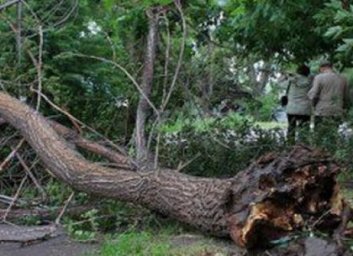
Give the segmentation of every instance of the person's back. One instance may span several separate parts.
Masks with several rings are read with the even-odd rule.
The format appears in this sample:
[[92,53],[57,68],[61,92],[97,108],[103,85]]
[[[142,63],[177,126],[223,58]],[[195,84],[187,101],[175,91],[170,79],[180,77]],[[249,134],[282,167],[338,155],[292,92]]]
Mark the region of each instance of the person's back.
[[332,71],[328,71],[319,74],[315,77],[312,90],[308,94],[313,101],[315,108],[315,116],[341,116],[343,115],[348,95],[347,80],[342,76]]
[[302,143],[305,138],[305,133],[308,133],[310,126],[311,102],[307,95],[308,92],[311,86],[311,81],[309,77],[310,71],[309,67],[303,64],[303,65],[298,66],[296,74],[290,77],[289,82],[287,89],[288,103],[286,107],[287,117],[288,122],[287,137],[288,143],[293,144],[296,140],[296,131],[298,131],[298,137],[301,133]]
[[288,103],[286,109],[287,114],[296,115],[310,115],[311,111],[311,102],[307,95],[307,94],[311,87],[311,83],[310,79],[306,76],[298,74],[296,74],[290,81],[290,87],[288,91]]
[[348,81],[342,76],[334,72],[332,64],[328,62],[323,62],[320,66],[320,73],[314,79],[312,88],[309,92],[308,95],[312,102],[314,107],[315,117],[315,123],[316,139],[329,145],[335,142],[338,129],[343,120],[345,110],[348,105],[348,99],[349,95],[348,90]]

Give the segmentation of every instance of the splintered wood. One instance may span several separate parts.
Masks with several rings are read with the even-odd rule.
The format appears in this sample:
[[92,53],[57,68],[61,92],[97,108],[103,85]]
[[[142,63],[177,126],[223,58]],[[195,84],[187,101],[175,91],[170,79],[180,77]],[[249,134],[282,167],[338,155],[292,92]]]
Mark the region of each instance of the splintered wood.
[[322,152],[304,147],[298,146],[289,154],[283,157],[272,154],[264,156],[243,172],[234,177],[234,185],[232,189],[232,201],[230,206],[228,219],[231,237],[237,244],[248,248],[266,246],[272,241],[287,235],[292,232],[306,229],[317,229],[331,233],[341,224],[341,216],[345,203],[340,193],[339,186],[335,180],[340,168],[329,156]]

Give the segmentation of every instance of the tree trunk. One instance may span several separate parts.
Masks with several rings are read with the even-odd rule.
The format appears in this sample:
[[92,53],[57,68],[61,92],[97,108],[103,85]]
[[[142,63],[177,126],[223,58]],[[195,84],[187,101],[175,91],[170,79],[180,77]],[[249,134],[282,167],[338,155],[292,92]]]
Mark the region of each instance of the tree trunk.
[[248,73],[251,83],[253,87],[253,96],[260,96],[264,94],[266,85],[267,85],[271,73],[270,69],[270,65],[269,63],[265,63],[262,68],[255,68],[254,64],[250,65]]
[[146,120],[148,112],[150,108],[149,104],[146,98],[150,98],[152,87],[153,78],[154,72],[154,65],[156,53],[157,42],[158,24],[159,14],[156,8],[151,8],[146,12],[148,19],[148,33],[146,51],[141,87],[144,95],[140,95],[139,104],[138,102],[136,117],[136,148],[137,160],[140,162],[144,162],[148,160],[148,153],[146,144],[145,125]]
[[16,42],[17,60],[17,64],[19,68],[21,66],[22,56],[22,3],[20,0],[17,4],[17,12],[16,31],[17,29],[16,38]]
[[343,9],[349,11],[350,5],[350,1],[348,0],[343,0],[341,1],[342,7]]
[[122,169],[111,169],[99,166],[86,160],[63,140],[40,114],[9,95],[0,92],[0,114],[5,120],[18,129],[27,141],[38,154],[51,173],[74,188],[81,191],[102,196],[143,205],[157,211],[217,236],[230,236],[239,246],[254,247],[265,244],[272,240],[304,227],[318,227],[330,230],[338,226],[341,220],[340,216],[344,205],[335,178],[339,168],[328,156],[317,151],[302,147],[294,148],[292,152],[283,156],[278,156],[271,154],[260,159],[246,170],[229,179],[204,178],[190,176],[171,170],[161,170],[153,172],[135,172]]

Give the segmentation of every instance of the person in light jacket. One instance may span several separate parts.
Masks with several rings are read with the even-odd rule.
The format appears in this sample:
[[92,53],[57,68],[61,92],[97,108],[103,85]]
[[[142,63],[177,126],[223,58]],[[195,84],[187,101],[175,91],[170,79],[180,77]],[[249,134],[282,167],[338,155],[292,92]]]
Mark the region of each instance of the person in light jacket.
[[313,82],[313,86],[309,92],[308,91],[308,96],[312,102],[314,107],[315,121],[315,130],[322,124],[327,123],[333,123],[337,128],[342,121],[345,110],[348,106],[348,100],[349,96],[347,79],[338,73],[334,72],[332,65],[330,62],[325,61],[320,64],[320,73],[316,75]]
[[286,111],[287,115],[288,123],[287,137],[288,143],[293,144],[295,143],[296,132],[298,131],[298,136],[303,138],[306,136],[300,136],[309,132],[310,128],[311,108],[311,102],[307,94],[311,87],[310,69],[307,65],[300,65],[297,69],[295,74],[290,77],[288,83],[287,95],[288,99],[288,103],[286,107]]

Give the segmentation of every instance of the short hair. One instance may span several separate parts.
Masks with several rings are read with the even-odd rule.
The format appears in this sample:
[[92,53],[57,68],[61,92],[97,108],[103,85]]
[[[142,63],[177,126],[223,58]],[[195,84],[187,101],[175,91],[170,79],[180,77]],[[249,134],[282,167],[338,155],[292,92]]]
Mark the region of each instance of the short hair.
[[325,61],[321,61],[319,66],[320,68],[325,67],[333,68],[332,67],[332,63],[330,61],[324,60]]
[[303,64],[299,66],[298,66],[296,71],[297,71],[298,74],[305,76],[309,76],[310,72],[310,68],[307,65]]

